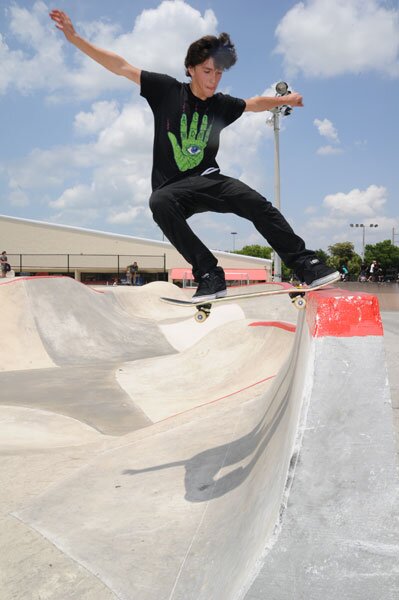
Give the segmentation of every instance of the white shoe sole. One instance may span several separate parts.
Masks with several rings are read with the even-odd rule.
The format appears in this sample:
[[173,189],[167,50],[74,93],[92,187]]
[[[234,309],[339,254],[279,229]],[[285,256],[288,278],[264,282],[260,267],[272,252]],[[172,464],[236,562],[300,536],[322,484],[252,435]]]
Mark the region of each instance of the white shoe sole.
[[202,296],[193,296],[191,300],[193,301],[191,302],[198,302],[198,303],[210,301],[219,298],[225,297],[227,294],[227,289],[226,289],[215,293],[215,294],[206,295]]
[[340,272],[336,271],[324,277],[322,277],[313,281],[312,283],[308,285],[309,288],[316,287],[330,283],[331,283],[335,282],[341,279]]

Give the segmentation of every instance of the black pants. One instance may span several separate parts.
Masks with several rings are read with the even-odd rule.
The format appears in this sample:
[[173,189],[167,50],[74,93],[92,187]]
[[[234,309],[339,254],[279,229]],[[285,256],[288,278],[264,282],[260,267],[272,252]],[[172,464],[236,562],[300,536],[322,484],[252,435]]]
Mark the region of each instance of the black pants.
[[153,192],[150,199],[150,206],[155,221],[172,244],[192,267],[194,278],[198,281],[201,276],[217,265],[217,260],[189,227],[187,219],[195,214],[208,211],[222,213],[232,213],[249,220],[279,255],[286,265],[299,273],[306,257],[314,256],[314,252],[306,249],[304,242],[294,231],[278,210],[261,195],[239,180],[217,173],[205,176],[191,176],[169,184]]

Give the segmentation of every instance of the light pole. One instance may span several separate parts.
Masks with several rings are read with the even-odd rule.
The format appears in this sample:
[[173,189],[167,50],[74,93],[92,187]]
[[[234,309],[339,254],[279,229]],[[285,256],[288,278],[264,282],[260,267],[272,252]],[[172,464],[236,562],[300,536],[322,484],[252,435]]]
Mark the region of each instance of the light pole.
[[365,231],[366,227],[373,227],[377,228],[379,224],[370,224],[366,225],[362,223],[358,223],[354,224],[350,224],[350,227],[358,228],[358,227],[362,228],[362,233],[363,231],[362,238],[362,259],[364,262],[365,254]]
[[231,234],[233,237],[233,252],[235,252],[235,237],[237,234],[237,232],[231,232]]
[[[280,189],[280,161],[279,142],[280,120],[280,115],[287,116],[291,114],[292,108],[286,105],[281,105],[283,106],[275,107],[269,111],[273,115],[266,122],[268,124],[273,126],[274,132],[274,195],[275,200],[274,203],[279,212],[281,210]],[[274,252],[274,281],[282,281],[281,270],[281,260],[277,252]],[[281,81],[276,84],[275,88],[277,97],[285,96],[291,93],[286,82]]]

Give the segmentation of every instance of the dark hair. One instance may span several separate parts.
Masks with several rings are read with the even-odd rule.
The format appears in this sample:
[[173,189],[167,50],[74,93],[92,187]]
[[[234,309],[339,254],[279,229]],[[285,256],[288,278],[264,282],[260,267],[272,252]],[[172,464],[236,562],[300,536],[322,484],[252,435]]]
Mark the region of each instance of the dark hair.
[[194,67],[201,64],[209,58],[213,58],[216,66],[221,69],[226,70],[235,64],[237,60],[237,56],[235,48],[230,39],[229,33],[221,33],[218,37],[209,35],[204,36],[191,44],[188,49],[184,64],[186,68],[186,75],[189,76],[188,67]]

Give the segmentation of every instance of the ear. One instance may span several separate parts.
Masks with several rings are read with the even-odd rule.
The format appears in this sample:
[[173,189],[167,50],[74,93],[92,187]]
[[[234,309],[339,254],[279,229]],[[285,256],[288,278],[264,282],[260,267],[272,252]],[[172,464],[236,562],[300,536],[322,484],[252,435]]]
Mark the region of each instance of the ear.
[[195,71],[195,68],[190,66],[186,68],[188,72],[190,77],[192,78]]

